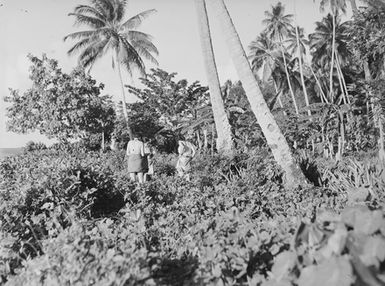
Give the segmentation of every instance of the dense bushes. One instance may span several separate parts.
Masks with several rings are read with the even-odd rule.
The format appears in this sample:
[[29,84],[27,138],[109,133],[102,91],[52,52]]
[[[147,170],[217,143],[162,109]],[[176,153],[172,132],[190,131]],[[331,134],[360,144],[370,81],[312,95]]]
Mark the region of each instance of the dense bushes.
[[[341,185],[339,190],[336,180],[324,178],[332,167],[326,168],[326,163],[307,160],[318,168],[320,181],[331,188],[320,187],[308,189],[286,190],[281,186],[281,173],[265,149],[258,149],[250,155],[240,154],[231,158],[198,156],[194,162],[191,183],[174,176],[175,155],[157,155],[156,164],[157,174],[152,181],[140,187],[131,184],[124,170],[124,152],[96,153],[79,153],[69,150],[64,151],[42,150],[8,158],[1,163],[0,172],[2,178],[1,193],[0,273],[3,281],[9,280],[6,285],[133,285],[316,285],[306,281],[324,281],[319,277],[328,271],[335,274],[336,280],[330,280],[328,285],[362,285],[362,281],[382,279],[383,269],[384,220],[382,210],[371,210],[383,203],[382,195],[352,198],[349,189]],[[352,169],[341,162],[333,167],[341,182],[351,176]],[[371,209],[365,206],[345,208],[347,204],[363,203],[367,199]],[[384,181],[377,180],[373,186],[373,194],[377,194]],[[369,168],[372,175],[379,175]]]

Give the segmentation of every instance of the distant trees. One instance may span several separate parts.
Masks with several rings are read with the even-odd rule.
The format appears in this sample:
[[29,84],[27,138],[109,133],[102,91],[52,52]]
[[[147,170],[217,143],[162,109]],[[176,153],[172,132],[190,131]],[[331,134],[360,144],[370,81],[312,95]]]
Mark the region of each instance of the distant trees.
[[285,8],[280,1],[274,7],[273,5],[271,11],[265,11],[266,18],[262,21],[265,26],[265,32],[267,37],[277,45],[283,59],[284,69],[286,76],[287,83],[296,113],[299,113],[298,107],[290,77],[287,60],[287,54],[284,47],[284,43],[285,38],[289,35],[292,28],[292,19],[293,15],[289,14],[285,14]]
[[[285,73],[295,88],[298,69],[303,89],[293,88],[296,98],[302,91],[310,122],[303,121],[303,113],[300,107],[304,103],[298,102],[300,114],[294,115],[286,105],[284,110],[289,116],[286,121],[296,125],[298,130],[285,131],[285,137],[294,136],[297,140],[293,147],[300,146],[304,148],[310,140],[312,152],[323,152],[324,156],[339,159],[345,154],[378,146],[380,159],[385,159],[384,105],[381,95],[385,76],[384,45],[385,1],[364,1],[358,9],[354,0],[322,0],[320,4],[323,11],[330,12],[315,24],[315,30],[309,33],[308,40],[300,27],[292,28],[286,39],[282,44],[278,37],[273,38],[269,36],[285,23],[291,23],[282,12],[282,3],[265,13],[269,17],[263,21],[270,27],[270,34],[265,30],[251,43],[249,56],[254,73],[261,72],[264,85],[275,87],[278,93],[282,84],[282,68],[286,63]],[[349,2],[355,16],[344,23],[339,15],[347,9],[347,2]],[[280,46],[284,53],[289,55],[290,59],[277,56]],[[306,51],[310,52],[307,57],[303,57]]]
[[97,85],[96,81],[86,74],[83,69],[79,68],[75,69],[69,74],[65,73],[60,69],[56,60],[47,58],[44,54],[42,58],[29,55],[29,58],[32,63],[30,78],[32,81],[32,87],[22,94],[17,90],[11,90],[10,96],[6,97],[6,101],[12,105],[7,108],[7,122],[8,130],[19,133],[27,133],[36,130],[50,138],[55,138],[62,142],[66,142],[72,139],[86,138],[92,134],[108,134],[112,132],[115,115],[110,97],[106,96],[100,96],[100,93],[103,88],[103,84]]
[[[195,137],[198,141],[205,136],[203,129],[208,125],[213,124],[213,116],[207,87],[203,86],[197,81],[190,84],[185,79],[179,80],[175,80],[176,73],[170,73],[158,68],[156,69],[151,69],[151,73],[147,74],[146,78],[140,80],[145,87],[141,90],[128,85],[129,90],[139,98],[140,102],[128,105],[130,112],[129,118],[133,128],[136,132],[143,136],[157,139],[164,150],[170,151],[180,135],[189,133]],[[124,132],[118,131],[120,135],[124,136]]]

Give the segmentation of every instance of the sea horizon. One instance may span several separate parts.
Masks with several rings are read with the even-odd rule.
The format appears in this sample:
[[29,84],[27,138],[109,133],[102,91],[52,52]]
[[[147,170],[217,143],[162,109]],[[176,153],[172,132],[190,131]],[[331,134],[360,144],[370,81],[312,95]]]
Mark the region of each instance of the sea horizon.
[[9,148],[0,148],[0,159],[4,158],[8,156],[16,155],[21,153],[23,149],[23,147],[11,147]]

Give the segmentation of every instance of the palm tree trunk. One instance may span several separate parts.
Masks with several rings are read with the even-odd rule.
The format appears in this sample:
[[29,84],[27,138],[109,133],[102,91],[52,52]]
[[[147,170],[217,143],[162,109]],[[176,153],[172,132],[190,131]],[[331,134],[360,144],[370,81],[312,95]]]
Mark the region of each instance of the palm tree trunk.
[[[284,115],[287,116],[286,112],[285,112],[283,104],[281,99],[282,91],[283,90],[280,90],[278,96],[277,95],[277,100],[279,104],[282,109]],[[274,79],[272,80],[275,88],[275,92],[278,93],[278,88],[276,82],[275,83]]]
[[302,57],[301,52],[299,39],[298,26],[295,27],[297,45],[298,49],[298,55],[300,72],[300,76],[303,90],[305,99],[306,107],[308,108],[307,112],[311,120],[311,112],[309,108],[309,100],[306,88],[304,79],[302,61]]
[[285,71],[286,76],[288,85],[293,102],[294,107],[297,115],[299,114],[299,112],[295,97],[291,84],[290,77],[288,72],[287,63],[283,48],[281,43],[280,47],[281,51],[281,53],[283,58]]
[[306,178],[299,167],[296,163],[287,142],[268,107],[259,87],[251,68],[246,55],[232,21],[223,0],[213,0],[209,3],[213,4],[213,11],[215,11],[217,19],[221,25],[223,33],[226,39],[228,48],[239,77],[241,80],[252,110],[256,117],[268,144],[278,165],[280,165],[285,173],[286,185],[289,188],[296,187],[300,185],[307,184]]
[[203,130],[204,141],[203,146],[204,150],[207,151],[208,147],[208,133],[207,128],[206,126]]
[[342,87],[344,91],[346,97],[346,101],[349,105],[350,103],[350,101],[349,96],[345,79],[343,74],[342,71],[340,63],[337,52],[337,49],[335,52],[335,56],[336,64],[338,75],[339,76],[342,83]]
[[123,80],[122,77],[121,68],[120,63],[118,59],[118,51],[116,51],[116,56],[115,60],[117,68],[121,86],[122,96],[122,103],[123,113],[127,126],[127,128],[130,139],[131,140],[133,139],[133,135],[131,127],[130,128],[129,122],[127,108],[125,93]]
[[215,124],[212,124],[211,127],[211,132],[212,136],[211,141],[211,156],[214,156],[214,150],[215,134]]
[[330,103],[329,102],[324,92],[323,91],[322,87],[312,67],[310,63],[309,66],[314,78],[315,78],[316,82],[321,94],[321,98],[323,98],[323,99],[326,103]]
[[339,84],[341,89],[341,96],[344,103],[345,105],[347,102],[345,92],[343,84],[341,78],[338,68],[337,67],[337,72]]
[[225,109],[222,97],[215,59],[212,44],[205,0],[195,0],[200,36],[203,57],[210,93],[210,98],[212,106],[214,120],[218,136],[217,141],[217,150],[221,152],[231,153],[232,147],[232,141],[231,128]]
[[335,32],[336,28],[335,17],[336,17],[334,13],[332,11],[332,24],[333,28],[332,37],[332,44],[331,63],[330,67],[329,86],[329,97],[331,102],[333,102],[333,78],[334,62],[335,44]]
[[379,148],[379,158],[381,161],[385,161],[385,153],[384,138],[383,123],[380,116],[379,120],[378,118],[379,132],[379,138],[378,142]]

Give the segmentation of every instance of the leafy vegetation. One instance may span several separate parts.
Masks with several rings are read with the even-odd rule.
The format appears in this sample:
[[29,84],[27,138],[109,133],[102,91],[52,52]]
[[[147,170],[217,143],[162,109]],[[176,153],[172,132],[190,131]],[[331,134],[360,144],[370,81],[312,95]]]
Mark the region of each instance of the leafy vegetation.
[[115,119],[115,114],[110,96],[100,96],[103,84],[97,85],[95,80],[85,73],[82,68],[75,69],[69,74],[64,73],[59,67],[56,60],[47,58],[45,55],[40,59],[31,55],[29,57],[32,64],[30,70],[30,78],[32,81],[32,88],[28,90],[21,96],[17,90],[11,90],[11,95],[5,99],[13,105],[7,108],[8,124],[8,130],[20,133],[27,133],[36,130],[50,138],[55,138],[62,142],[66,142],[71,139],[84,138],[93,134],[110,134],[113,129],[113,123]]
[[[0,167],[2,185],[0,214],[2,225],[1,278],[9,285],[28,284],[32,285],[95,284],[191,285],[215,284],[256,285],[319,285],[325,272],[330,273],[330,285],[362,285],[361,281],[382,280],[382,273],[384,234],[383,189],[385,180],[379,180],[372,166],[357,165],[356,171],[350,168],[360,162],[346,160],[342,166],[329,159],[319,171],[320,188],[289,190],[282,187],[282,174],[267,149],[263,148],[249,155],[239,154],[232,158],[200,156],[194,163],[191,183],[175,178],[172,170],[176,160],[174,155],[165,155],[156,162],[157,174],[153,181],[138,187],[129,182],[124,165],[124,152],[112,152],[104,153],[55,150],[51,148],[29,152],[3,160]],[[352,176],[355,171],[357,185],[346,185]],[[366,177],[372,182],[367,187]],[[303,167],[308,170],[312,164]],[[335,173],[335,179],[328,177]]]
[[[55,60],[30,56],[32,88],[21,95],[15,89],[10,92],[8,113],[10,130],[21,132],[36,130],[60,141],[51,147],[32,142],[28,143],[22,154],[0,160],[0,283],[8,285],[268,285],[292,286],[319,285],[385,285],[385,198],[383,109],[384,71],[384,5],[382,1],[370,1],[358,10],[351,0],[354,17],[345,23],[338,13],[346,11],[346,1],[321,1],[321,8],[329,7],[331,13],[316,23],[314,32],[306,36],[304,29],[293,23],[293,15],[286,15],[283,3],[279,3],[265,13],[264,30],[250,45],[251,72],[248,81],[227,82],[220,88],[226,115],[231,126],[232,153],[222,154],[216,140],[219,136],[208,89],[197,81],[190,83],[162,69],[153,69],[140,79],[144,87],[125,86],[140,101],[126,105],[123,91],[122,106],[113,105],[109,96],[100,96],[104,85],[98,84],[84,71],[110,48],[115,52],[114,64],[119,72],[122,64],[130,72],[133,63],[144,72],[142,57],[155,61],[152,54],[158,54],[148,35],[134,30],[154,10],[148,10],[122,22],[126,2],[117,0],[94,0],[90,4],[77,6],[71,16],[91,27],[93,31],[75,32],[67,37],[80,40],[69,52],[80,50],[80,66],[68,74],[62,72]],[[125,166],[125,145],[130,136],[130,130],[147,139],[158,149],[154,157],[155,173],[150,182],[140,185],[130,182]],[[197,146],[198,156],[194,158],[190,182],[175,176],[176,142],[185,135]],[[309,184],[288,184],[284,164],[288,162],[306,175]],[[257,106],[265,106],[263,116],[271,113],[272,126],[262,121]],[[287,142],[286,156],[277,156],[278,142]],[[227,16],[229,34],[236,39],[234,27]],[[217,9],[227,12],[223,1],[217,0]],[[112,150],[104,149],[106,142],[117,143]],[[69,139],[81,139],[73,144]],[[233,45],[240,52],[242,46]],[[311,61],[305,54],[308,50]]]

